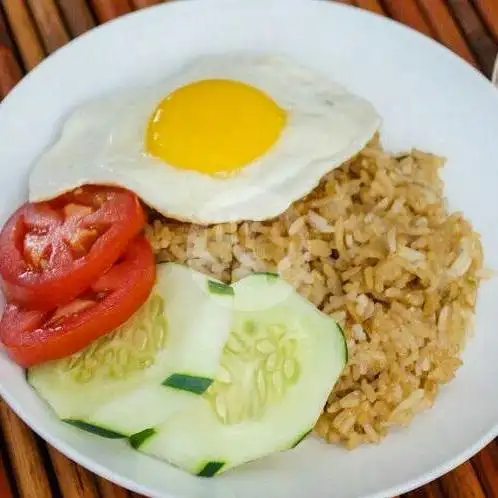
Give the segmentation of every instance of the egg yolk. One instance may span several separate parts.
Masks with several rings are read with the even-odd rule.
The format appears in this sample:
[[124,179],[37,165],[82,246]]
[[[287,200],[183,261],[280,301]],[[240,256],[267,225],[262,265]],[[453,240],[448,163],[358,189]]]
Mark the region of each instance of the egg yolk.
[[270,97],[260,90],[238,81],[218,79],[198,81],[179,88],[161,101],[150,118],[146,135],[146,148],[148,153],[176,167],[197,171],[208,174],[228,173],[238,170],[264,154],[277,140],[286,122],[286,111],[278,106]]

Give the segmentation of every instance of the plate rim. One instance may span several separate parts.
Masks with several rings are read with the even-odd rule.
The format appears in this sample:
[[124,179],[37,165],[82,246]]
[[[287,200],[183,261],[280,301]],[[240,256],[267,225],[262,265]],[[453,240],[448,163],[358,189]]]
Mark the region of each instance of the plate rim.
[[[41,438],[68,458],[99,476],[112,482],[117,485],[138,493],[157,498],[179,498],[167,491],[160,495],[150,494],[151,490],[118,472],[112,471],[81,453],[60,437],[54,436],[50,433],[46,433],[38,427],[36,420],[32,420],[28,413],[24,412],[14,397],[10,395],[0,381],[0,396],[20,419]],[[472,445],[429,471],[421,472],[419,476],[413,478],[398,486],[393,486],[377,492],[362,496],[362,498],[381,498],[388,496],[407,493],[436,479],[449,472],[468,460],[498,436],[498,420],[491,429],[484,431],[481,437]],[[28,83],[31,77],[51,60],[67,50],[71,50],[74,45],[84,41],[87,37],[91,37],[102,30],[107,30],[116,24],[124,23],[134,16],[140,16],[152,10],[171,8],[183,8],[185,4],[194,4],[207,3],[208,0],[171,0],[169,2],[152,6],[146,9],[134,11],[99,25],[73,39],[68,43],[48,56],[25,76],[11,91],[0,104],[0,116],[4,106],[18,91]],[[420,39],[426,40],[433,49],[441,50],[460,60],[477,76],[492,87],[491,81],[478,69],[447,47],[436,40],[408,26],[393,19],[354,6],[328,0],[266,0],[268,2],[285,4],[287,6],[291,3],[322,2],[332,8],[351,10],[357,15],[376,18],[381,22],[388,23],[397,27],[395,29],[407,30]],[[254,10],[265,8],[265,0],[253,0]],[[213,4],[224,5],[234,5],[228,0],[209,0]]]

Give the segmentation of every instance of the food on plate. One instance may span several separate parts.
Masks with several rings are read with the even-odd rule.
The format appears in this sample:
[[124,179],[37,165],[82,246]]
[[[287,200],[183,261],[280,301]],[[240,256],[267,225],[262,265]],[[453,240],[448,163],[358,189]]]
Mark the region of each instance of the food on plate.
[[65,357],[86,347],[93,341],[117,328],[136,312],[149,295],[155,280],[155,265],[154,258],[150,245],[141,234],[133,239],[116,263],[79,296],[69,303],[49,311],[27,309],[13,302],[7,303],[0,324],[0,339],[9,354],[18,364],[27,367],[40,363]]
[[372,105],[318,74],[282,57],[239,55],[206,56],[196,60],[157,84],[140,90],[129,90],[82,105],[75,110],[67,121],[58,140],[47,149],[34,166],[29,182],[29,201],[40,201],[52,198],[85,184],[117,185],[133,191],[148,205],[167,217],[203,224],[243,220],[263,220],[279,215],[293,202],[310,192],[319,182],[323,175],[360,151],[373,136],[380,124],[380,118]]
[[8,299],[23,306],[47,310],[69,303],[84,291],[112,265],[135,236],[143,229],[145,218],[143,210],[136,195],[131,192],[113,188],[86,186],[49,201],[40,203],[25,203],[8,220],[0,233],[0,274],[4,293]]
[[166,460],[194,474],[209,476],[274,452],[293,448],[311,431],[319,416],[331,390],[347,360],[347,350],[343,332],[334,320],[318,310],[275,274],[254,274],[230,286],[180,265],[168,263],[158,267],[158,282],[149,299],[137,314],[119,329],[72,356],[28,369],[28,381],[52,407],[61,419],[77,427],[108,438],[129,438],[132,447]]
[[107,437],[128,437],[161,423],[178,411],[183,410],[214,381],[219,365],[222,352],[231,328],[233,292],[229,286],[173,262],[157,266],[157,282],[145,304],[125,323],[112,332],[94,342],[88,347],[62,359],[33,367],[28,370],[28,381],[52,407],[59,417],[65,421]]
[[107,96],[79,107],[67,121],[58,140],[48,148],[35,165],[29,184],[30,201],[13,214],[0,234],[0,272],[7,301],[0,325],[0,339],[12,359],[28,368],[28,380],[64,422],[108,438],[127,438],[133,448],[166,460],[196,475],[212,476],[253,459],[296,446],[312,430],[327,441],[353,448],[362,443],[378,443],[393,425],[407,426],[416,413],[432,405],[441,386],[452,379],[462,362],[460,355],[472,325],[478,286],[485,275],[480,237],[461,213],[448,212],[439,173],[443,158],[415,150],[395,156],[382,149],[377,132],[381,120],[372,105],[310,70],[279,57],[239,55],[202,57],[153,87]]
[[158,427],[152,428],[137,446],[141,451],[164,459],[192,473],[209,477],[246,462],[260,458],[270,453],[294,448],[311,432],[330,393],[347,360],[347,350],[342,330],[333,319],[318,310],[309,302],[298,294],[293,287],[274,274],[253,274],[234,284],[234,322],[223,352],[217,379],[204,394],[183,411],[179,411]]
[[462,363],[460,355],[473,324],[475,302],[480,283],[484,276],[481,239],[461,213],[448,211],[439,174],[444,162],[440,157],[417,151],[394,155],[384,152],[377,136],[358,156],[326,175],[319,186],[277,218],[263,222],[226,223],[210,227],[182,224],[156,216],[146,228],[146,233],[159,259],[178,261],[210,275],[216,275],[231,283],[253,272],[276,271],[314,305],[338,321],[347,336],[349,360],[315,428],[315,433],[330,442],[353,448],[363,443],[379,442],[393,427],[407,425],[415,414],[433,405],[441,386],[451,380]]

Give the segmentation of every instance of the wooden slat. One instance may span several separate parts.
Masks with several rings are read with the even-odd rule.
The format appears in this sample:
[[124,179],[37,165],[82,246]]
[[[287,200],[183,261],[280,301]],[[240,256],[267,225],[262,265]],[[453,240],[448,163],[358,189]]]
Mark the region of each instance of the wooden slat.
[[419,5],[424,12],[436,35],[438,40],[440,41],[474,66],[478,65],[477,61],[471,52],[467,44],[449,10],[444,0],[418,0]]
[[126,0],[90,0],[90,4],[93,8],[95,12],[97,18],[100,23],[108,21],[126,13],[131,12],[132,8],[130,3]]
[[132,5],[136,8],[139,9],[148,7],[159,4],[159,3],[163,3],[164,0],[131,0]]
[[8,454],[14,470],[17,486],[22,498],[53,498],[45,468],[45,464],[38,449],[37,443],[33,433],[7,406],[3,401],[0,401],[0,422],[4,430],[4,437],[6,444]]
[[124,489],[115,485],[109,481],[102,478],[98,478],[98,486],[100,493],[100,498],[145,498],[144,496]]
[[16,46],[9,31],[8,24],[1,8],[0,9],[0,42],[8,48],[14,51]]
[[25,67],[28,71],[35,67],[45,56],[44,50],[27,6],[25,0],[3,0],[2,5],[6,13],[8,21],[15,38],[18,47],[24,62]]
[[49,446],[49,452],[56,474],[63,497],[94,498],[100,498],[93,474],[68,459],[54,448]]
[[73,37],[75,37],[91,29],[95,24],[93,17],[85,0],[58,0],[58,4],[62,12],[70,32]]
[[101,498],[131,498],[129,492],[115,485],[109,481],[106,480],[99,477],[98,482],[98,486],[100,493]]
[[440,482],[442,490],[448,498],[487,498],[481,486],[478,478],[469,462],[466,462],[451,472],[440,478]]
[[485,74],[489,77],[491,76],[495,58],[498,51],[498,45],[490,37],[469,0],[447,0],[451,11],[457,19],[472,50],[475,54],[480,65]]
[[395,19],[419,31],[420,32],[429,36],[434,36],[430,26],[426,21],[422,13],[414,0],[406,0],[401,1],[397,0],[383,0],[389,15]]
[[437,481],[428,483],[428,484],[416,490],[411,492],[404,495],[403,498],[446,498],[442,491]]
[[330,0],[338,3],[350,5],[355,5],[355,0]]
[[[448,9],[442,0],[419,0],[419,6],[416,0],[384,0],[390,15],[424,33],[434,36],[468,60],[477,62],[459,28],[469,37],[469,10],[465,11],[469,6],[483,33],[487,32],[472,6],[470,0],[449,0],[452,10]],[[46,498],[57,496],[50,489],[35,437],[14,415],[6,415],[0,406],[0,420],[4,428],[8,427],[6,440],[8,453],[11,458],[21,498]],[[466,464],[436,483],[432,483],[404,496],[408,498],[472,498],[495,497],[497,486],[497,456],[492,451],[494,444],[472,459],[472,464]],[[69,33],[75,37],[89,29],[96,23],[85,0],[28,0],[48,53],[54,50],[69,40]],[[102,479],[97,478],[68,460],[54,449],[48,450],[56,472],[63,498],[139,498],[138,495],[128,492]],[[2,0],[3,4],[26,67],[34,67],[45,55],[37,29],[26,8],[26,0]],[[99,23],[129,12],[134,8],[144,8],[161,0],[89,0]],[[5,70],[16,58],[11,42],[3,38],[0,15],[0,93],[8,91],[13,83],[2,85]],[[490,31],[496,36],[498,28],[498,18],[494,17],[493,10],[498,7],[498,0],[473,0]],[[477,38],[474,30],[471,47],[479,62],[490,59],[490,45]],[[385,14],[381,0],[338,0],[344,3],[353,4],[379,14]],[[0,498],[11,498],[2,488],[2,471],[2,460],[0,456]],[[18,63],[13,80],[18,79],[22,74]],[[459,27],[450,15],[454,12],[459,16]],[[41,4],[50,5],[40,14],[37,10]],[[58,6],[63,14],[64,21],[56,14]],[[27,463],[35,466],[34,473]],[[8,61],[4,60],[7,53]]]
[[498,43],[498,0],[473,0],[474,5],[476,6],[482,17],[487,26],[494,36],[495,39]]
[[22,72],[20,67],[16,60],[12,50],[0,42],[0,100],[6,96],[10,91],[22,78]]
[[37,26],[46,50],[50,54],[67,43],[70,39],[69,35],[64,25],[58,8],[54,0],[28,0],[29,5]]
[[360,7],[369,11],[382,15],[386,15],[385,11],[384,10],[379,1],[380,0],[356,0],[356,4]]
[[17,83],[19,82],[23,75],[22,70],[18,62],[14,53],[14,44],[9,36],[7,26],[1,10],[0,11],[0,100],[4,98]]
[[498,496],[498,446],[496,442],[493,442],[486,448],[476,455],[471,461],[487,497]]
[[0,453],[0,498],[14,498],[11,486],[5,471],[4,460],[2,455]]

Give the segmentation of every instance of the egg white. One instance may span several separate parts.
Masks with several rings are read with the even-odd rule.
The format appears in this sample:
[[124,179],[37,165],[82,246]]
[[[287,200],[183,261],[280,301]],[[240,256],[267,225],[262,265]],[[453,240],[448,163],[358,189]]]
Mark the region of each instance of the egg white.
[[[379,128],[381,120],[372,104],[350,93],[335,83],[282,57],[241,55],[233,56],[215,55],[197,59],[167,79],[147,88],[122,92],[82,105],[67,120],[58,139],[37,161],[29,178],[29,197],[31,201],[46,200],[85,184],[104,184],[121,186],[133,191],[147,204],[167,217],[204,224],[244,220],[262,220],[274,217],[286,210],[291,203],[309,193],[326,173],[352,157],[364,147]],[[264,155],[231,175],[209,175],[191,170],[180,169],[145,153],[144,141],[149,118],[160,101],[178,87],[199,80],[212,78],[237,80],[263,90],[281,107],[287,111],[287,122],[278,140]]]

